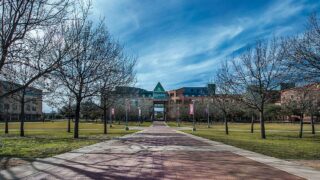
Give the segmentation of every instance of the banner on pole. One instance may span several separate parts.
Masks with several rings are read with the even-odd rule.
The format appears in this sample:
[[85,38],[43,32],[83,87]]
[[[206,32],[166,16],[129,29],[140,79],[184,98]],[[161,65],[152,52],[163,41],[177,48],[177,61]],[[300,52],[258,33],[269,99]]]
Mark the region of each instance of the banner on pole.
[[195,105],[191,104],[189,106],[189,113],[190,115],[194,115],[194,106]]
[[113,107],[111,110],[111,114],[114,115],[115,113],[115,111]]
[[141,109],[139,107],[139,118],[141,115]]

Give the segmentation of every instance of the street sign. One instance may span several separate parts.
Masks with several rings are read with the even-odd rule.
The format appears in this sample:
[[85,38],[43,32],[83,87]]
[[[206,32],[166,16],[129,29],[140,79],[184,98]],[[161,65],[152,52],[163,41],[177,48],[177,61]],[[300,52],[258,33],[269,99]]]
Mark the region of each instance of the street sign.
[[189,114],[192,115],[194,114],[194,104],[190,104],[189,107]]

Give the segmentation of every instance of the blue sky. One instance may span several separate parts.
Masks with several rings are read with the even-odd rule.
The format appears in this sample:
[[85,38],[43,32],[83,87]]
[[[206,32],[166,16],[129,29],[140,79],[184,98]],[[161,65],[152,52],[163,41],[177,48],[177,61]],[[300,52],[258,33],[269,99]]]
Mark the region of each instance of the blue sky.
[[103,15],[106,19],[106,23],[112,35],[125,45],[127,53],[138,56],[138,62],[136,67],[137,77],[137,86],[151,91],[159,80],[167,91],[184,86],[205,86],[212,78],[215,70],[226,57],[240,51],[245,47],[255,42],[256,39],[267,39],[273,36],[287,36],[303,32],[309,14],[320,9],[320,1],[278,0],[209,0],[93,0],[93,16],[97,19]]

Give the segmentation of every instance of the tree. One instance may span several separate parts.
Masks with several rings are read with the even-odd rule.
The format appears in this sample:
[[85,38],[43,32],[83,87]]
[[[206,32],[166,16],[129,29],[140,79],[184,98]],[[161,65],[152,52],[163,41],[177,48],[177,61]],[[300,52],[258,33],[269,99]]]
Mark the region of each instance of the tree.
[[99,90],[98,96],[97,97],[101,100],[98,106],[103,112],[104,130],[104,134],[107,134],[107,123],[108,115],[107,111],[110,110],[111,105],[114,103],[115,97],[113,97],[115,88],[118,86],[122,86],[127,85],[133,82],[134,78],[134,71],[133,69],[135,65],[136,60],[125,55],[122,48],[119,43],[113,41],[109,35],[105,30],[105,41],[103,45],[103,49],[105,50],[103,57],[105,62],[103,65],[102,63],[104,74],[97,82]]
[[[75,118],[74,117],[75,106],[74,106],[73,102],[72,97],[66,96],[66,101],[63,101],[59,104],[64,104],[63,106],[59,108],[59,114],[63,116],[68,118],[67,127],[67,132],[70,133],[71,131],[71,119]],[[57,105],[55,105],[55,107],[60,107]]]
[[[20,113],[19,117],[20,123],[20,136],[22,137],[24,136],[24,132],[25,110],[25,106],[28,102],[33,102],[33,104],[42,103],[40,102],[35,102],[40,99],[41,102],[42,92],[43,91],[27,86],[23,86],[23,89],[21,84],[25,84],[34,73],[36,73],[30,65],[30,61],[25,60],[25,64],[18,66],[12,65],[11,63],[10,68],[6,68],[6,72],[8,72],[8,76],[6,76],[6,77],[8,81],[2,81],[4,87],[5,85],[6,92],[11,91],[14,89],[16,89],[20,88],[21,90],[13,94],[12,94],[11,98],[14,100],[19,102],[20,108]],[[31,109],[30,105],[28,104],[27,109]],[[34,85],[38,84],[34,80],[33,85]]]
[[283,48],[280,47],[278,40],[274,39],[271,41],[257,41],[254,48],[250,48],[243,53],[232,61],[232,68],[229,72],[228,79],[227,81],[231,89],[235,92],[241,93],[242,97],[239,99],[246,105],[255,109],[259,112],[261,132],[261,138],[265,139],[266,138],[264,121],[265,123],[265,116],[264,118],[265,108],[266,104],[267,104],[274,99],[273,92],[278,87],[280,83],[290,80],[288,74],[289,68],[285,65],[286,59]]
[[217,71],[215,79],[215,83],[217,88],[216,90],[216,94],[213,99],[214,104],[219,110],[222,113],[224,121],[225,128],[225,132],[228,136],[229,133],[228,122],[228,115],[230,115],[234,110],[235,112],[236,105],[235,107],[235,102],[237,98],[234,97],[239,96],[233,92],[231,86],[229,77],[230,75],[230,69],[227,63],[224,63],[218,71]]
[[310,114],[311,115],[311,119],[312,133],[314,134],[315,132],[313,116],[318,106],[318,103],[316,98],[319,96],[318,89],[315,84],[310,85],[302,87],[295,88],[296,93],[295,94],[292,98],[284,100],[283,105],[291,114],[300,116],[300,123],[299,138],[302,138],[303,134],[303,130],[304,120],[306,114]]
[[[0,78],[6,79],[8,74],[4,71],[6,67],[13,64],[17,66],[22,65],[26,65],[25,61],[26,57],[35,57],[35,51],[39,56],[37,66],[36,63],[26,63],[31,66],[33,70],[38,70],[37,73],[32,73],[32,76],[28,78],[28,81],[5,93],[0,95],[1,98],[25,89],[38,79],[43,76],[51,72],[56,66],[61,59],[57,58],[51,59],[43,55],[38,51],[51,49],[49,46],[60,41],[55,34],[60,31],[58,30],[59,24],[63,22],[68,12],[68,8],[71,4],[71,0],[48,0],[26,1],[4,0],[0,2]],[[64,53],[61,51],[60,56]]]
[[93,101],[89,100],[82,102],[81,105],[81,114],[86,121],[89,119],[91,120],[95,120],[99,117],[101,117],[101,111]]
[[314,12],[309,18],[306,30],[302,36],[298,36],[290,38],[284,41],[283,45],[284,45],[285,52],[288,57],[288,66],[294,67],[296,74],[295,72],[295,77],[299,80],[317,82],[319,81],[320,73],[320,50],[319,52],[320,46],[320,21],[318,16]]
[[75,18],[70,24],[68,34],[66,35],[65,42],[68,43],[69,38],[76,41],[73,42],[76,48],[72,49],[68,55],[64,59],[67,63],[60,65],[55,74],[56,77],[61,83],[75,98],[75,102],[76,106],[75,111],[74,134],[74,138],[79,138],[79,121],[80,117],[81,103],[84,99],[92,97],[98,94],[101,90],[99,84],[99,80],[108,75],[105,69],[106,60],[105,45],[107,41],[106,26],[101,22],[95,26],[92,22],[87,19],[87,13],[89,8],[84,8],[84,12],[80,16]]

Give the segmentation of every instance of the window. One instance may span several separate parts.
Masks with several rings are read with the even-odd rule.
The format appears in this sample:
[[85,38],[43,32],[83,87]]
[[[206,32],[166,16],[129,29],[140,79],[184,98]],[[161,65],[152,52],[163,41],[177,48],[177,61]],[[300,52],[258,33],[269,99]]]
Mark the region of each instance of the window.
[[33,106],[32,108],[32,112],[33,110],[35,113],[36,109],[36,106]]
[[37,105],[37,101],[36,100],[32,100],[32,104]]
[[29,104],[26,105],[26,110],[29,111],[31,110],[31,108]]
[[4,104],[4,110],[6,111],[10,110],[10,104]]
[[13,104],[12,107],[13,110],[17,110],[18,109],[17,104]]

